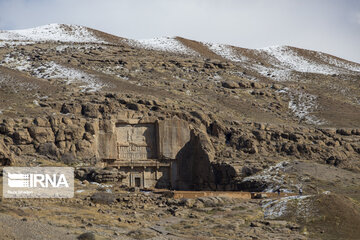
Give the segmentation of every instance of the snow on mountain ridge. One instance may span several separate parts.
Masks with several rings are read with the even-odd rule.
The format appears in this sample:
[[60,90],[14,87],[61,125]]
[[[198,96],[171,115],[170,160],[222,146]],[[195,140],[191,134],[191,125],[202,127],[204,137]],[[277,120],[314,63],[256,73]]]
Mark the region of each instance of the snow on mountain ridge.
[[[275,69],[269,69],[269,72],[276,72],[280,69],[280,72],[294,71],[315,73],[328,75],[335,74],[346,71],[355,72],[360,72],[360,65],[355,63],[348,62],[328,55],[320,52],[316,52],[316,59],[319,61],[314,61],[298,54],[298,52],[287,46],[273,46],[269,47],[256,49],[249,49],[261,55],[266,54],[279,63],[269,62]],[[50,41],[71,42],[105,43],[99,38],[85,27],[71,24],[59,24],[55,23],[28,29],[18,30],[0,31],[0,47],[10,45],[27,44],[33,42]],[[195,50],[186,46],[174,37],[161,37],[149,39],[133,40],[129,39],[125,41],[132,46],[151,50],[155,50],[197,56],[202,55]],[[230,45],[203,42],[203,44],[216,54],[231,61],[244,63],[250,65],[255,64],[247,56],[243,56]]]
[[283,66],[299,72],[306,72],[323,74],[328,75],[335,74],[339,72],[337,70],[327,65],[317,63],[309,60],[299,55],[288,47],[286,46],[271,46],[273,47],[262,48],[257,51],[264,52],[273,57],[279,61],[281,66]]
[[42,41],[50,41],[73,42],[90,42],[99,43],[104,42],[92,33],[85,27],[69,24],[58,24],[54,23],[56,24],[51,24],[28,29],[16,30],[0,31],[0,40],[7,41],[33,41],[37,42]]
[[245,62],[249,60],[244,56],[238,56],[229,45],[213,43],[204,43],[210,50],[224,58],[235,62]]
[[[211,51],[225,59],[235,62],[241,63],[243,67],[253,70],[266,77],[269,77],[277,81],[285,81],[290,79],[299,73],[314,73],[326,75],[345,73],[346,74],[356,74],[360,72],[360,65],[343,60],[320,52],[309,51],[304,54],[302,49],[298,49],[286,46],[274,46],[257,49],[248,49],[248,52],[253,53],[260,58],[254,58],[248,54],[238,50],[238,48],[230,45],[203,42],[199,42]],[[0,47],[19,45],[23,45],[41,41],[54,41],[80,43],[106,43],[86,28],[78,25],[54,24],[50,24],[43,26],[21,30],[0,31]],[[124,41],[131,46],[144,49],[183,54],[194,56],[201,56],[197,49],[185,45],[175,37],[162,37],[158,38],[137,40],[125,39]]]
[[157,38],[148,39],[134,40],[128,40],[127,42],[128,44],[136,47],[143,48],[151,50],[156,50],[161,51],[178,53],[183,54],[195,55],[199,55],[198,53],[182,44],[182,43],[173,37],[159,37]]

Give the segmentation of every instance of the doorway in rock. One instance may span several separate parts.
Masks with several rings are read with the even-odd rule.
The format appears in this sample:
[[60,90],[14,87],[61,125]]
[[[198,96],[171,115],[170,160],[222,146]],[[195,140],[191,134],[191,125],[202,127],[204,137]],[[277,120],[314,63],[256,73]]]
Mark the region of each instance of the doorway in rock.
[[141,178],[137,177],[135,177],[135,187],[141,187]]
[[137,172],[139,173],[131,173],[130,184],[131,187],[137,187],[141,188],[145,186],[144,185],[143,173]]

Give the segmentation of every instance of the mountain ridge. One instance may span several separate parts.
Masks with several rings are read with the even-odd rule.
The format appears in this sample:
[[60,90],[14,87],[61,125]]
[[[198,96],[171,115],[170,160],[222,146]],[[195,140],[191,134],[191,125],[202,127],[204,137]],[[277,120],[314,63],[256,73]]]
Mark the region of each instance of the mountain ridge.
[[[193,41],[209,45],[217,45],[226,47],[239,48],[241,47],[229,44],[225,44],[206,42],[201,42],[194,40],[183,38],[180,36],[168,36],[158,37],[147,39],[141,39],[137,40],[133,39],[129,39],[118,36],[100,31],[95,29],[84,26],[73,24],[65,24],[53,23],[51,24],[43,25],[32,28],[13,30],[0,30],[0,40],[4,41],[9,40],[19,40],[50,41],[77,42],[92,42],[101,41],[100,39],[96,39],[96,34],[92,33],[92,31],[103,33],[122,39],[126,41],[130,41],[139,42],[141,46],[141,44],[151,46],[152,44],[146,44],[146,42],[154,41],[153,44],[154,49],[156,49],[156,45],[161,49],[161,44],[156,44],[156,40],[176,40],[179,38],[183,39],[186,41]],[[262,51],[274,48],[294,48],[298,50],[304,50],[328,55],[328,56],[343,60],[360,65],[360,63],[355,62],[323,52],[314,50],[311,50],[294,46],[286,45],[273,45],[268,47],[256,48],[242,48],[243,49]],[[75,35],[73,38],[68,39],[59,37],[62,35]],[[58,35],[52,35],[55,31]],[[6,36],[6,33],[10,34],[10,36]],[[42,37],[47,34],[46,38]],[[12,37],[11,34],[15,34]],[[102,42],[106,44],[106,41]]]
[[[82,26],[65,24],[51,24],[33,28],[20,30],[0,31],[0,50],[3,50],[1,66],[28,73],[34,77],[51,81],[61,82],[67,85],[78,84],[81,91],[94,92],[109,89],[113,86],[118,85],[118,80],[136,83],[143,86],[145,79],[149,79],[152,84],[158,85],[160,76],[171,79],[172,84],[178,85],[185,81],[191,82],[198,78],[217,88],[225,82],[235,81],[235,89],[246,86],[258,83],[267,85],[282,84],[278,89],[269,89],[276,95],[287,100],[288,110],[301,121],[316,125],[333,124],[334,120],[327,119],[339,110],[337,104],[347,104],[344,109],[353,109],[343,114],[348,115],[355,111],[353,119],[357,119],[356,110],[360,103],[360,95],[356,87],[360,74],[360,65],[325,53],[288,46],[274,46],[256,49],[249,49],[223,44],[201,42],[180,37],[164,37],[142,40],[127,39]],[[41,48],[49,45],[47,60],[39,58],[38,50],[34,49],[37,45]],[[128,57],[133,61],[130,68],[124,65]],[[117,78],[115,82],[109,78],[104,78],[103,74]],[[111,66],[101,66],[103,61],[108,61]],[[33,53],[26,54],[24,48],[30,48]],[[97,56],[109,56],[109,59],[101,60]],[[125,59],[114,60],[124,54]],[[149,61],[155,64],[148,69]],[[185,60],[184,64],[174,59]],[[115,49],[111,53],[107,49]],[[254,90],[251,94],[258,94]],[[139,61],[143,62],[140,67]],[[331,105],[327,103],[334,101]]]

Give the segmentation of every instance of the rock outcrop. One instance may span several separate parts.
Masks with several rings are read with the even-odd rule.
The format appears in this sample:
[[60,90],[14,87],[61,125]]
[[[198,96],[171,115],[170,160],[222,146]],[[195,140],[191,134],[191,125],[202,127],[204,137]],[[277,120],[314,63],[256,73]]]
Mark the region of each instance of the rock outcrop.
[[0,165],[3,166],[10,166],[14,164],[15,163],[13,154],[11,152],[7,147],[4,142],[0,138]]

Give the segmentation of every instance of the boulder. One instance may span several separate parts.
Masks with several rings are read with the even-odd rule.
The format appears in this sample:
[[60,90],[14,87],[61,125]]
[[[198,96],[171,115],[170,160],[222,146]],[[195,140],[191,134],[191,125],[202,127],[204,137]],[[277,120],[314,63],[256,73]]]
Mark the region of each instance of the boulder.
[[95,138],[94,137],[93,135],[88,132],[85,132],[83,136],[83,139],[91,143],[93,143]]
[[278,84],[274,84],[270,87],[273,89],[278,90],[282,89],[282,86]]
[[55,129],[56,128],[58,128],[62,123],[62,118],[58,116],[51,116],[49,119],[49,121],[51,125],[51,127]]
[[76,238],[79,240],[96,240],[96,237],[94,233],[90,232],[85,232],[87,233],[83,233]]
[[255,130],[252,132],[254,136],[255,136],[258,141],[261,141],[266,140],[266,133],[263,131],[259,131]]
[[84,115],[86,117],[95,118],[99,118],[101,115],[99,111],[99,107],[97,105],[91,104],[85,104],[81,106],[83,107],[82,108],[81,112],[83,116]]
[[3,166],[10,166],[14,164],[14,159],[13,155],[8,148],[4,142],[0,139],[0,165]]
[[50,121],[49,123],[48,119],[40,117],[36,117],[38,118],[35,118],[34,123],[36,126],[43,127],[50,127]]
[[32,139],[27,129],[17,129],[13,134],[13,139],[16,144],[30,144],[32,141]]
[[54,142],[55,141],[55,137],[53,132],[51,128],[45,127],[37,127],[33,126],[28,129],[31,137],[37,142],[41,144],[42,143],[50,142]]
[[246,81],[242,81],[238,83],[239,87],[242,88],[250,88],[251,86],[250,82]]
[[348,136],[352,135],[352,130],[350,129],[337,129],[337,131],[336,132],[341,135]]
[[95,133],[95,129],[96,129],[95,123],[86,122],[85,125],[85,131],[91,134],[92,135],[96,134]]
[[194,117],[198,118],[204,125],[208,125],[209,119],[209,117],[203,113],[198,111],[191,111],[190,114]]
[[55,140],[56,142],[65,141],[65,134],[64,130],[60,129],[56,132],[55,136]]
[[13,134],[14,130],[14,126],[15,125],[11,124],[5,122],[1,124],[0,125],[0,134],[4,134],[9,136],[9,135]]
[[353,135],[360,135],[360,129],[353,129],[352,132]]
[[215,120],[215,121],[210,124],[209,129],[210,134],[214,136],[219,137],[224,133],[225,129],[225,127],[220,124],[220,122]]
[[79,114],[82,112],[82,108],[80,104],[76,103],[64,103],[61,108],[61,113],[68,114],[66,113]]
[[223,87],[226,88],[232,89],[239,88],[239,84],[233,81],[223,81],[222,84]]
[[114,194],[106,192],[95,192],[90,198],[93,203],[105,204],[108,205],[112,204],[116,202],[116,196],[115,198]]
[[21,154],[24,155],[31,155],[36,153],[36,150],[33,144],[30,144],[26,145],[18,145],[19,149],[21,150]]
[[139,111],[139,105],[135,103],[127,103],[126,106],[128,109],[136,111]]
[[54,143],[50,142],[45,143],[41,144],[39,148],[38,147],[38,152],[43,155],[45,156],[52,157],[59,157],[59,151],[57,147]]
[[81,140],[85,131],[86,130],[82,127],[75,125],[68,125],[64,131],[65,136],[65,140],[70,141],[77,140]]
[[261,83],[255,82],[251,82],[251,87],[257,89],[263,88],[264,87]]

